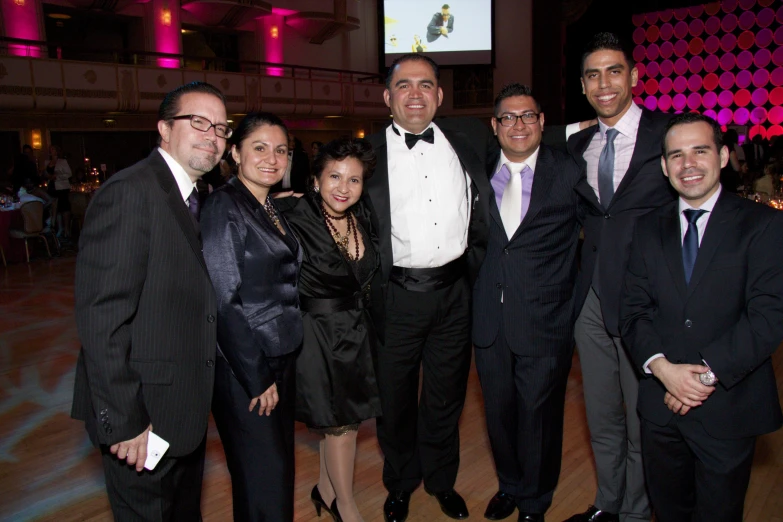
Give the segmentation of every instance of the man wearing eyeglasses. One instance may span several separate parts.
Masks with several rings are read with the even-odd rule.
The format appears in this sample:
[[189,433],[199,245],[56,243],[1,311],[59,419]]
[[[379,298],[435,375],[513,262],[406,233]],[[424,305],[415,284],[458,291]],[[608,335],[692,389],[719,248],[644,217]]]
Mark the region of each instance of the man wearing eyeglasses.
[[560,471],[565,391],[573,350],[573,298],[577,270],[576,255],[580,225],[577,185],[586,183],[586,178],[573,160],[565,153],[541,144],[544,116],[529,87],[516,83],[504,87],[495,100],[495,115],[490,122],[502,149],[487,166],[494,194],[490,201],[490,231],[488,248],[473,294],[473,339],[476,365],[483,392],[488,431],[500,488],[487,507],[485,517],[491,520],[505,519],[519,508],[518,521],[541,522],[551,502]]
[[[114,175],[92,198],[80,239],[75,282],[76,320],[82,346],[77,365],[72,417],[84,421],[91,440],[101,451],[108,495],[116,521],[199,521],[207,423],[213,389],[216,340],[216,299],[202,254],[199,227],[199,200],[195,186],[198,179],[218,164],[230,135],[223,95],[213,86],[196,81],[176,89],[165,96],[159,110],[159,147],[142,161]],[[170,445],[152,472],[144,467],[148,455],[156,451],[150,431]]]

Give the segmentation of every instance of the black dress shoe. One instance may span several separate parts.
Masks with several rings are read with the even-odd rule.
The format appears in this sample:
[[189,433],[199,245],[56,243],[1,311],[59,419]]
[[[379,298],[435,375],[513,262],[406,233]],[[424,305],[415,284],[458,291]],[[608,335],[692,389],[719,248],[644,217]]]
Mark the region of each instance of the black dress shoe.
[[455,491],[452,489],[447,491],[438,493],[434,493],[427,491],[427,493],[433,496],[437,499],[444,514],[452,518],[459,520],[466,519],[469,515],[467,507],[462,497]]
[[498,491],[490,501],[483,516],[490,520],[501,520],[506,518],[512,514],[516,508],[516,501],[512,495]]
[[575,515],[563,522],[619,522],[619,515],[603,511],[591,505],[584,513]]
[[531,513],[519,512],[518,522],[545,522],[544,514],[533,514]]
[[395,490],[389,492],[389,493],[383,507],[384,515],[384,520],[387,522],[404,522],[407,518],[409,511],[410,493],[402,490]]

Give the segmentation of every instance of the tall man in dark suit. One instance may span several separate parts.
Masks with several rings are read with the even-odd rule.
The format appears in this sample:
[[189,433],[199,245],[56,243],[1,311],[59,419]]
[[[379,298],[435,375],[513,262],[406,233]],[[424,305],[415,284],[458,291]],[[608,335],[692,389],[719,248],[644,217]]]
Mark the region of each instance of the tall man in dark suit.
[[[198,226],[198,195],[195,182],[218,163],[232,130],[227,127],[224,96],[211,85],[196,82],[177,88],[165,97],[159,109],[159,147],[147,158],[114,176],[97,192],[90,205],[80,240],[75,289],[77,327],[83,345],[78,359],[72,416],[84,421],[91,440],[101,451],[109,499],[116,520],[199,521],[207,423],[213,389],[216,340],[216,299],[202,254]],[[171,445],[153,471],[144,470],[150,430]]]
[[597,114],[599,123],[570,136],[568,150],[585,169],[589,189],[578,188],[588,209],[585,221],[580,273],[577,282],[575,310],[577,314],[575,337],[581,365],[586,409],[597,473],[598,487],[595,503],[585,512],[571,517],[568,522],[596,522],[636,520],[650,520],[651,514],[643,477],[638,416],[635,411],[638,392],[638,376],[623,345],[618,327],[619,297],[627,262],[633,227],[638,217],[672,200],[674,196],[661,171],[660,152],[662,131],[670,116],[642,109],[633,103],[632,90],[639,75],[620,40],[611,33],[599,33],[588,45],[582,59],[582,84],[584,93]]
[[494,194],[490,201],[490,233],[487,253],[474,288],[473,315],[473,339],[477,371],[480,378],[492,451],[499,482],[499,491],[490,502],[484,516],[492,521],[506,518],[518,507],[520,521],[540,522],[550,505],[560,472],[565,391],[573,350],[573,298],[576,275],[576,255],[580,224],[577,213],[579,197],[575,189],[578,184],[586,183],[584,173],[568,155],[541,144],[544,116],[529,87],[512,83],[502,89],[495,101],[495,117],[490,120],[502,150],[490,159],[488,171]]
[[427,41],[431,43],[443,36],[448,38],[448,34],[452,32],[454,28],[454,18],[450,13],[450,7],[448,4],[444,4],[440,13],[435,13],[427,27]]
[[620,328],[636,366],[646,375],[640,384],[638,407],[642,420],[642,447],[647,484],[658,522],[704,521],[733,522],[742,521],[744,499],[750,476],[756,436],[779,429],[783,421],[771,358],[783,338],[783,213],[741,198],[720,188],[720,169],[728,163],[729,152],[722,142],[720,127],[713,120],[698,114],[679,114],[666,128],[662,163],[666,177],[681,197],[638,220],[621,305]]
[[[373,315],[384,344],[378,354],[378,382],[383,414],[377,425],[378,440],[385,457],[383,479],[389,495],[383,507],[386,522],[401,522],[407,518],[411,492],[423,481],[427,491],[436,496],[445,514],[460,519],[469,516],[464,500],[453,490],[459,465],[458,421],[464,404],[471,354],[470,323],[471,288],[487,246],[489,186],[485,170],[486,152],[494,140],[487,127],[475,119],[458,118],[432,121],[443,96],[438,83],[438,65],[422,54],[406,54],[395,61],[389,70],[383,97],[394,118],[393,124],[369,138],[379,159],[374,174],[366,184],[366,196],[373,211],[373,225],[379,237],[380,269],[373,284]],[[423,369],[421,397],[418,393],[420,365]]]

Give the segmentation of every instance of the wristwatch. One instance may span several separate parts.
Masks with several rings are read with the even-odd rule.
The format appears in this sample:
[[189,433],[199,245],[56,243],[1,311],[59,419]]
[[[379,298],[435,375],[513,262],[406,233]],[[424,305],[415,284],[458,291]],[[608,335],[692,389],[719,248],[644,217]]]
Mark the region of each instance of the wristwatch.
[[713,386],[717,382],[717,378],[711,370],[707,370],[709,371],[699,374],[699,379],[702,384],[706,386]]

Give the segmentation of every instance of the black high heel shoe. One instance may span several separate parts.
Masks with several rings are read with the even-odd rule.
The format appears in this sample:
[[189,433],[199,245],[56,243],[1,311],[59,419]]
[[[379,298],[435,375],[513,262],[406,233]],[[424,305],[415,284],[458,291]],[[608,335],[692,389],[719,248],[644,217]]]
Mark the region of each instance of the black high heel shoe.
[[334,518],[334,514],[330,508],[325,502],[322,497],[318,488],[317,483],[313,488],[311,492],[311,499],[315,507],[316,511],[318,517],[320,517],[322,508],[330,515]]
[[340,515],[337,507],[336,498],[332,501],[331,505],[331,509],[330,511],[334,519],[334,522],[342,522],[342,519]]

